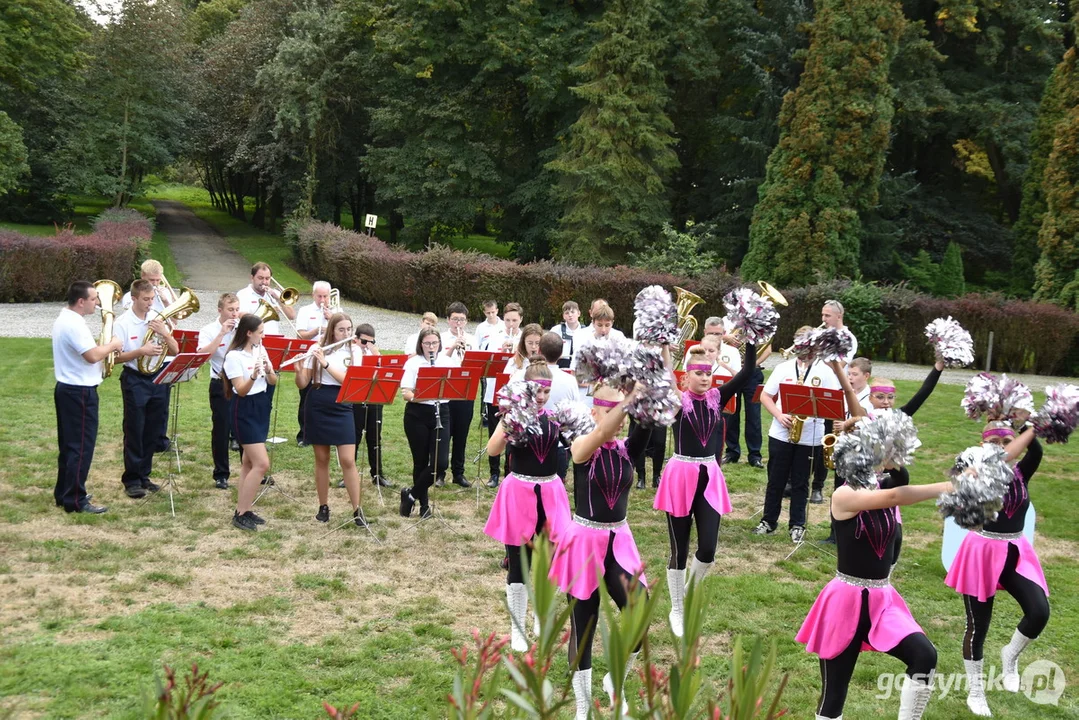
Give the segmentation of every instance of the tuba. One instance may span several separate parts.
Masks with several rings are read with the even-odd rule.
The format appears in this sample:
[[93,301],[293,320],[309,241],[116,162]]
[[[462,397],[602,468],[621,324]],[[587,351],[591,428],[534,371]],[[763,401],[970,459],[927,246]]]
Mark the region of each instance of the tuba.
[[[185,318],[199,311],[200,305],[196,295],[188,288],[182,286],[175,301],[168,306],[157,317],[168,325],[174,320]],[[162,346],[161,352],[155,357],[142,356],[138,360],[138,370],[144,374],[153,374],[160,371],[167,353],[167,346]],[[151,342],[155,333],[149,329],[144,339],[143,344]]]
[[680,287],[674,286],[676,296],[677,322],[679,333],[675,346],[671,351],[672,359],[676,367],[681,362],[685,353],[685,342],[694,338],[698,329],[698,321],[691,313],[696,306],[704,301],[701,297]]
[[[111,341],[113,336],[114,306],[117,300],[122,294],[120,286],[112,280],[104,279],[93,283],[99,298],[102,323],[102,329],[98,341],[98,345],[104,345]],[[108,378],[111,374],[115,363],[116,353],[111,353],[103,360],[102,369],[102,378]]]

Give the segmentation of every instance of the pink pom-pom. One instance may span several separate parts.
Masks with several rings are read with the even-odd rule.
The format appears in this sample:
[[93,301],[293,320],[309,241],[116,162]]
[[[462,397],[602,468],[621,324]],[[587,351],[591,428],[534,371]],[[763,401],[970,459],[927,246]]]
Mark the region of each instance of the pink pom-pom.
[[949,316],[948,318],[938,318],[927,325],[925,331],[927,337],[935,349],[936,355],[942,360],[946,367],[965,367],[971,365],[974,361],[973,348],[973,341],[969,333],[956,321]]

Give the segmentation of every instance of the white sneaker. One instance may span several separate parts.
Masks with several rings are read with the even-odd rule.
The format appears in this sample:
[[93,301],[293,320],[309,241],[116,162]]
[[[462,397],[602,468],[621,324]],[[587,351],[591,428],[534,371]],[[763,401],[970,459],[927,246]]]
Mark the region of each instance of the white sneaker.
[[804,540],[805,528],[801,526],[794,526],[789,530],[791,539],[794,544],[801,544]]
[[776,528],[769,525],[766,521],[762,520],[752,531],[753,534],[762,535],[771,535],[776,532]]

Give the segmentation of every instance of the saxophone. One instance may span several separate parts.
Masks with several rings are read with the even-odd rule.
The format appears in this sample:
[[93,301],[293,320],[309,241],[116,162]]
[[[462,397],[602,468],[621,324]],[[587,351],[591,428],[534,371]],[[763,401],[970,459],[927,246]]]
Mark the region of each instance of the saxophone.
[[[792,444],[798,444],[800,441],[805,421],[807,420],[807,415],[791,415],[792,423],[789,433],[789,442]],[[799,385],[804,385],[804,379],[798,374],[796,366],[796,373]]]
[[828,433],[822,438],[823,454],[823,461],[826,467],[831,470],[835,470],[834,455],[834,447],[838,438],[838,433]]

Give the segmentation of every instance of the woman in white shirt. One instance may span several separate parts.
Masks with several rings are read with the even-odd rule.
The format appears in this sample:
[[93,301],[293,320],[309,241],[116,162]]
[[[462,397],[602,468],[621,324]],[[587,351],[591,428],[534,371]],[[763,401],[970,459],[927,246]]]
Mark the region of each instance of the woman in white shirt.
[[[318,346],[314,347],[310,359],[298,363],[295,380],[299,389],[307,391],[303,422],[304,443],[313,448],[315,461],[315,480],[319,506],[315,519],[320,522],[328,522],[330,513],[328,505],[331,446],[335,446],[344,481],[352,507],[355,524],[362,527],[368,525],[361,508],[361,492],[355,457],[356,434],[354,417],[350,404],[336,402],[348,368],[353,362],[353,324],[348,315],[337,313],[331,316]],[[323,348],[342,342],[346,343],[328,351]]]
[[277,384],[277,375],[261,343],[265,330],[262,320],[255,315],[247,314],[240,319],[225,358],[223,369],[225,377],[223,385],[224,395],[230,401],[229,414],[233,435],[242,447],[242,462],[238,486],[237,501],[232,524],[242,530],[253,531],[265,521],[251,510],[260,482],[269,469],[269,460],[265,444],[269,429],[270,397],[266,388]]

